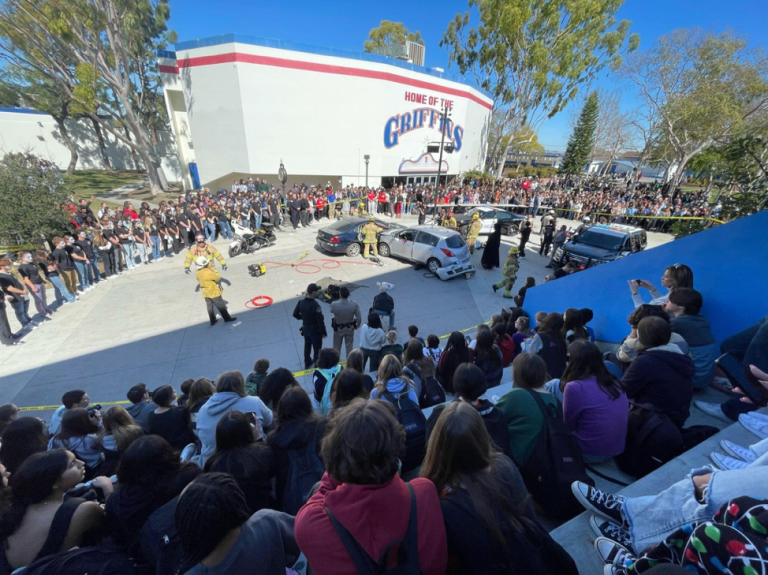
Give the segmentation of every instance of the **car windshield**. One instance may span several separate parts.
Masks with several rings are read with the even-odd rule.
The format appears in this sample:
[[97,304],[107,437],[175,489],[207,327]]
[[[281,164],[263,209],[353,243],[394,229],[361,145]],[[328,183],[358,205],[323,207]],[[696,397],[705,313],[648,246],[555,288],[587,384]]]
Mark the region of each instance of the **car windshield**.
[[578,236],[574,242],[575,243],[587,245],[613,251],[620,249],[624,241],[624,237],[611,235],[588,230],[586,230]]
[[327,231],[337,234],[341,234],[345,233],[349,231],[359,223],[355,221],[344,220],[340,220],[335,222],[326,228]]
[[456,249],[466,246],[465,242],[462,237],[458,234],[446,238],[445,242],[447,247]]

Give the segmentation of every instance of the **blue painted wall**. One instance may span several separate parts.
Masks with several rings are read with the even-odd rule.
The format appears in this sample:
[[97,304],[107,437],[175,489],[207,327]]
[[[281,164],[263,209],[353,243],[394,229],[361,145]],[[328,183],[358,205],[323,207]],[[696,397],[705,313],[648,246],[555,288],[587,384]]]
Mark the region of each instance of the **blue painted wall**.
[[[664,294],[660,281],[666,267],[676,263],[687,264],[694,272],[694,288],[702,293],[704,301],[702,312],[708,319],[717,342],[747,327],[768,313],[768,210],[595,268],[532,288],[526,293],[525,310],[532,316],[539,311],[563,311],[569,307],[593,309],[596,318],[590,323],[596,333],[597,339],[610,342],[620,342],[629,332],[627,317],[634,310],[627,279],[647,279]],[[647,290],[641,289],[640,293],[646,302],[651,300]]]

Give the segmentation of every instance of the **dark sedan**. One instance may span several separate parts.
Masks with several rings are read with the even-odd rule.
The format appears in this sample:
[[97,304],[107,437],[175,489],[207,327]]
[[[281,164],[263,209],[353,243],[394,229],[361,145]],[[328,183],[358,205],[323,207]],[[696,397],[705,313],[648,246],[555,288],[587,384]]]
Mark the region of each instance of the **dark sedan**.
[[[317,236],[317,246],[325,251],[333,253],[344,253],[350,257],[360,256],[363,246],[362,227],[368,223],[368,217],[352,216],[337,221],[326,227],[319,230]],[[391,222],[375,219],[375,223],[382,231],[394,229],[401,229],[405,226]]]

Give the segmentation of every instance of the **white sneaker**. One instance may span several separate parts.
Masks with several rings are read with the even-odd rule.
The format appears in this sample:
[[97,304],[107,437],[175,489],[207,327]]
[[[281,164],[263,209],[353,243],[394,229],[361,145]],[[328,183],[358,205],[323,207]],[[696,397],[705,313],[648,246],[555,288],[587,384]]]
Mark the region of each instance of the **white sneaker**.
[[749,415],[744,413],[739,415],[739,421],[743,427],[757,436],[762,439],[768,438],[768,423],[762,423],[759,419],[747,416]]
[[732,420],[725,415],[722,410],[720,404],[714,403],[710,403],[698,400],[693,402],[696,407],[703,412],[710,416],[725,422],[732,423]]
[[768,414],[763,413],[755,411],[751,412],[743,414],[746,416],[757,421],[764,424],[768,422]]
[[725,439],[720,442],[721,448],[728,454],[733,457],[743,460],[747,463],[751,463],[757,459],[757,455],[751,448],[744,447]]
[[712,452],[710,457],[717,467],[723,470],[730,470],[743,469],[747,468],[749,464],[745,461],[721,454],[717,452]]

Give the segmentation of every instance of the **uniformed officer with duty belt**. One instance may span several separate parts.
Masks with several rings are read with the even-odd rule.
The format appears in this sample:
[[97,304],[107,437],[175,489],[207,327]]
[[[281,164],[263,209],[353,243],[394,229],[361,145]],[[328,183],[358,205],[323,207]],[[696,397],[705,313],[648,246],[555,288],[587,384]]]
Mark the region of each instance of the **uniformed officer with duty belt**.
[[340,299],[332,303],[329,310],[333,314],[332,325],[334,331],[333,346],[341,355],[342,340],[345,344],[346,352],[346,358],[353,349],[354,331],[362,326],[362,315],[359,306],[356,302],[348,300],[350,292],[347,287],[343,286],[339,289]]

